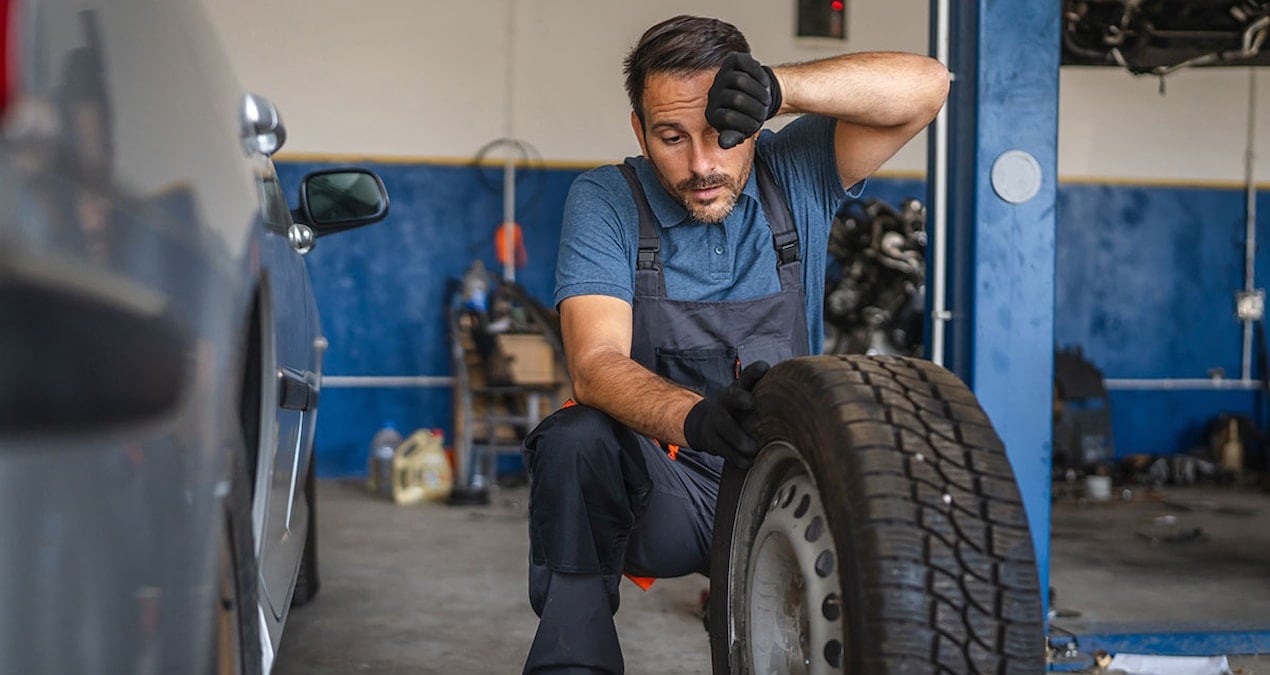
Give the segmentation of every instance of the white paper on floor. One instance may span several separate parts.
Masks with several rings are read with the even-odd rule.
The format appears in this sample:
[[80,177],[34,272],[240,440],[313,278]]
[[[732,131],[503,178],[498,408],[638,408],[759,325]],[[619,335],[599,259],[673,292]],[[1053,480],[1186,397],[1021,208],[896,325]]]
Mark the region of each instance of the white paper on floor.
[[1144,655],[1122,653],[1114,655],[1108,667],[1110,671],[1121,671],[1128,675],[1232,675],[1226,656],[1202,657]]

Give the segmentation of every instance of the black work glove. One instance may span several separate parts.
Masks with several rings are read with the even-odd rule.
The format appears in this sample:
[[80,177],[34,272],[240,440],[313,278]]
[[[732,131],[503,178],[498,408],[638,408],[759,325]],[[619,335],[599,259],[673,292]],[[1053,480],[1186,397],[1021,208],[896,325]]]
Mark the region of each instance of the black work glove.
[[755,385],[769,369],[769,364],[763,361],[756,361],[745,368],[738,379],[715,397],[703,399],[690,410],[684,421],[684,434],[689,446],[694,449],[723,457],[743,470],[749,467],[759,448],[753,434],[757,421],[755,397],[752,392]]
[[779,84],[770,68],[762,65],[749,54],[733,51],[726,56],[708,92],[706,118],[709,124],[719,131],[718,143],[724,149],[732,148],[759,131],[765,121],[771,118],[779,111],[782,99]]

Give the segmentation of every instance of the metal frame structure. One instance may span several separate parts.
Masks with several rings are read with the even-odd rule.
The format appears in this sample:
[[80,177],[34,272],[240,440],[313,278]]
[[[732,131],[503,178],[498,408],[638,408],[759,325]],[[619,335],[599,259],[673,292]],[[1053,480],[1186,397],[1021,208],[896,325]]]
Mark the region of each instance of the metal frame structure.
[[[931,50],[949,67],[955,77],[947,106],[934,126],[929,154],[932,233],[928,265],[932,269],[929,330],[932,359],[954,371],[973,389],[1006,445],[1024,500],[1036,548],[1042,589],[1049,588],[1051,463],[1057,171],[1057,136],[1061,26],[1059,3],[1045,0],[1010,2],[931,0]],[[1072,636],[1086,655],[1095,649],[1174,655],[1270,653],[1270,628],[1231,629],[1208,626],[1199,618],[1192,624],[1168,625],[1100,625],[1098,630]]]
[[1022,493],[1034,539],[1042,588],[1048,588],[1053,355],[1058,92],[1060,20],[1058,4],[1042,0],[1005,2],[933,0],[932,43],[936,54],[944,53],[954,78],[947,108],[931,139],[931,202],[937,211],[930,256],[946,259],[943,297],[930,303],[941,310],[931,319],[932,343],[943,344],[942,364],[960,376],[974,391],[1005,444]]

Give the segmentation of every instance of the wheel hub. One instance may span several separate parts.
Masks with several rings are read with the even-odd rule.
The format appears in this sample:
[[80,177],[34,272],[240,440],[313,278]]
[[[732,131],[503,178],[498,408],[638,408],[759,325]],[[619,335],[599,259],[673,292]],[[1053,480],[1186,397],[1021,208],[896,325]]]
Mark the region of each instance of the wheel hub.
[[765,450],[746,478],[732,542],[731,559],[737,563],[735,577],[730,580],[729,627],[740,672],[809,675],[843,672],[843,629],[836,547],[814,482],[797,452],[786,444],[774,444]]

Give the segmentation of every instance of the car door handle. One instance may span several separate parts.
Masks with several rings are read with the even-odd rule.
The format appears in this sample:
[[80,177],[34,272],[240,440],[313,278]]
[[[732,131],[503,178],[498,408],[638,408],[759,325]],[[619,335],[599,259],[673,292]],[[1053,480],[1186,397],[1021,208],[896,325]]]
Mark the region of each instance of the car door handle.
[[278,370],[279,392],[279,406],[285,409],[303,411],[310,409],[316,403],[318,396],[316,377],[307,371],[303,372],[284,367]]

